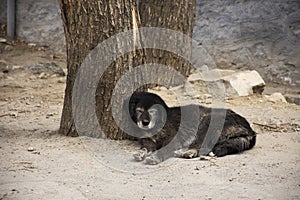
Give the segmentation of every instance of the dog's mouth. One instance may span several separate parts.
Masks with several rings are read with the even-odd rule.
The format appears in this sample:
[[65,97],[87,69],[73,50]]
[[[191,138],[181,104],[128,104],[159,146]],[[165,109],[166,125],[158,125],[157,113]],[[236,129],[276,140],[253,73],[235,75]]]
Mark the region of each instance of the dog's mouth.
[[152,129],[155,125],[155,122],[147,120],[142,120],[137,122],[138,127],[144,130],[148,130]]

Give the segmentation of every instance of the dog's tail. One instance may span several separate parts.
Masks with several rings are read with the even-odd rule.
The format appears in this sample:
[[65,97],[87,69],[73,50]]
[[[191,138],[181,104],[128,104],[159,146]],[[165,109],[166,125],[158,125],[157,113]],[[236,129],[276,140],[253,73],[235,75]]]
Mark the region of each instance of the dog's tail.
[[248,139],[249,143],[248,149],[246,149],[246,150],[250,149],[254,147],[256,143],[256,137],[257,133],[255,132],[253,133],[256,133],[252,136],[247,136],[251,138]]

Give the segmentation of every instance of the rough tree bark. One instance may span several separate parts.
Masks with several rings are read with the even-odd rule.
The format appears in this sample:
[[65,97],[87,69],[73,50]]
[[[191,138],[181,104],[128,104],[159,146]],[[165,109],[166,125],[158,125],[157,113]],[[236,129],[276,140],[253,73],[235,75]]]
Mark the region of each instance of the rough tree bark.
[[[188,35],[191,39],[195,20],[195,10],[196,4],[195,0],[163,0],[165,1],[157,0],[143,0],[139,2],[139,9],[141,24],[141,26],[148,27],[155,27],[166,28],[181,32]],[[152,49],[145,50],[145,54],[144,63],[158,63],[174,68],[183,75],[185,76],[189,75],[190,69],[190,63],[186,60],[176,55],[171,52],[167,52],[162,50]],[[182,49],[182,51],[189,52],[189,55],[191,55],[191,43],[186,43],[186,49]],[[176,85],[176,80],[171,80],[169,85]],[[182,38],[174,38],[174,42],[178,41]],[[160,77],[164,77],[163,75]]]
[[[67,49],[67,65],[68,73],[61,122],[59,132],[64,135],[73,136],[78,136],[72,115],[72,91],[77,72],[81,64],[90,51],[103,41],[117,33],[127,30],[133,29],[133,16],[138,19],[136,0],[108,0],[104,1],[84,0],[59,0],[66,39]],[[103,75],[98,85],[96,95],[96,108],[102,130],[108,138],[115,139],[122,139],[126,137],[116,124],[112,116],[110,102],[113,88],[119,77],[135,63],[134,58],[137,54],[129,53],[117,59],[114,62]],[[136,23],[140,22],[137,19]]]

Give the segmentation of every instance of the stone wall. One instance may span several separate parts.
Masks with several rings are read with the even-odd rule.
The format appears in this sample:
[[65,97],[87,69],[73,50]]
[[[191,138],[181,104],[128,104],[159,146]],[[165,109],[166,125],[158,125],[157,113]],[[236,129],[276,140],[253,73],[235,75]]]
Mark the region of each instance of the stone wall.
[[58,51],[63,52],[65,51],[65,41],[63,29],[60,12],[59,6],[57,0],[27,0],[25,1],[21,0],[17,0],[17,5],[16,12],[17,14],[16,19],[16,28],[17,36],[28,41],[36,43],[39,45],[46,45]]
[[[260,72],[265,80],[290,85],[300,85],[300,0],[197,0],[197,18],[193,36],[202,50],[200,52],[195,48],[194,56],[202,58],[204,64],[211,66],[216,65],[216,67],[223,69],[254,69]],[[17,0],[17,36],[29,42],[33,42],[39,45],[47,45],[60,52],[65,52],[65,42],[59,7],[57,0]],[[6,15],[4,4],[7,0],[0,0],[1,9],[0,22],[5,21]],[[206,53],[202,53],[204,49]]]
[[0,0],[0,23],[5,24],[7,19],[7,14],[6,10],[7,4],[7,0]]
[[[28,42],[36,43],[38,45],[42,45],[50,46],[51,48],[60,52],[65,52],[65,41],[63,29],[60,12],[59,6],[57,0],[16,0],[16,34],[18,38],[26,40]],[[6,23],[7,12],[6,5],[7,0],[0,0],[0,23]]]
[[300,0],[201,0],[197,0],[197,16],[196,25],[194,29],[194,39],[205,49],[207,53],[212,59],[207,59],[207,55],[203,55],[203,60],[210,66],[215,63],[218,68],[227,69],[254,69],[260,72],[266,81],[276,82],[291,85],[300,85]]

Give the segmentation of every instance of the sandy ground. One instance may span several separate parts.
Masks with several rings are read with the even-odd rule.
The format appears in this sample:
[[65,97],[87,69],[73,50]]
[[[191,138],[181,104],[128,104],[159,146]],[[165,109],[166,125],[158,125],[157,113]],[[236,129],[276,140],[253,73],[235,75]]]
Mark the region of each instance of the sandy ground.
[[[129,141],[113,141],[80,137],[74,138],[61,136],[55,133],[59,127],[66,77],[61,77],[49,74],[36,74],[27,70],[11,70],[0,75],[0,199],[77,199],[127,199],[137,200],[160,199],[281,199],[300,199],[300,105],[268,102],[264,96],[253,96],[227,101],[226,106],[246,117],[258,133],[257,144],[254,149],[241,154],[228,156],[200,162],[199,158],[188,160],[173,158],[157,166],[149,166],[132,161],[132,153],[139,148],[136,143]],[[4,65],[16,66],[33,64],[38,62],[55,61],[65,68],[64,58],[44,48],[15,47],[5,44],[1,44],[0,62]],[[157,91],[171,105],[176,103],[172,101],[172,95],[167,91]]]

